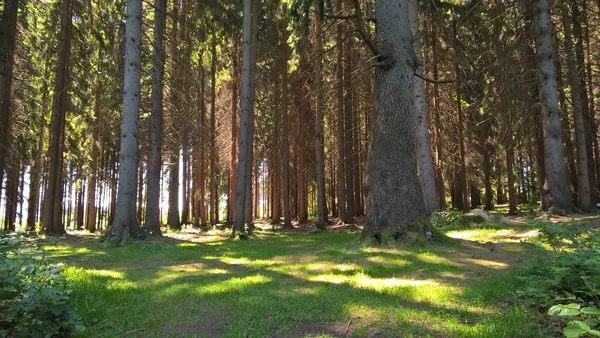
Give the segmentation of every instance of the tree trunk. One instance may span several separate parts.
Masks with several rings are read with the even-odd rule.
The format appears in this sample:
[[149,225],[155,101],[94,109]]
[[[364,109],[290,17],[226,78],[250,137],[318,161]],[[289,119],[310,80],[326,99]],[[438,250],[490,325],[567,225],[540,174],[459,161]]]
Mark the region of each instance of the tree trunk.
[[324,138],[323,125],[323,115],[322,80],[321,64],[322,52],[322,35],[320,17],[315,17],[315,47],[314,51],[315,57],[315,68],[314,72],[315,80],[315,124],[315,137],[316,159],[317,203],[317,221],[316,226],[320,229],[324,229],[327,223],[325,192]]
[[428,216],[428,211],[423,202],[423,195],[417,172],[417,162],[415,151],[413,123],[415,114],[410,103],[413,92],[413,66],[417,60],[410,45],[412,37],[408,24],[407,0],[378,0],[375,5],[378,46],[380,54],[378,58],[381,66],[376,68],[374,107],[366,183],[367,205],[367,220],[363,231],[365,236],[373,238],[378,242],[384,241],[388,235],[397,241],[412,233],[417,233],[421,236],[425,236],[418,222]]
[[49,162],[48,187],[47,186],[44,202],[44,213],[42,227],[42,232],[48,235],[61,235],[66,233],[64,226],[61,221],[62,181],[63,151],[64,135],[65,115],[67,99],[67,94],[71,36],[72,22],[71,14],[72,10],[71,5],[71,0],[63,0],[61,5],[60,46],[58,58],[58,63],[56,71],[51,128],[50,135],[50,142],[48,154]]
[[12,137],[11,130],[12,120],[11,99],[13,72],[14,54],[16,41],[17,13],[18,15],[19,0],[5,0],[4,5],[3,12],[1,16],[0,28],[0,188],[3,180],[4,171],[12,144]]
[[[346,207],[346,187],[345,183],[346,173],[345,151],[346,151],[345,143],[344,120],[344,89],[345,85],[344,80],[344,71],[343,56],[344,52],[343,25],[338,24],[336,28],[337,29],[336,36],[336,73],[338,85],[337,86],[337,115],[336,120],[337,140],[337,161],[337,200],[338,218],[342,223],[347,224],[353,223],[352,215],[349,214]],[[336,13],[341,12],[341,5],[342,1],[336,1]]]
[[235,185],[237,181],[237,138],[239,131],[237,124],[237,118],[239,106],[238,94],[239,82],[238,60],[239,52],[239,37],[234,35],[233,42],[233,54],[232,59],[233,63],[232,72],[232,76],[231,119],[231,128],[232,132],[231,139],[230,168],[228,206],[228,223],[233,224],[235,217],[236,194],[235,189]]
[[[415,138],[419,178],[423,192],[424,202],[428,211],[431,212],[439,210],[439,206],[434,168],[431,149],[426,102],[424,81],[417,76],[413,76],[413,105],[415,121]],[[408,0],[408,16],[410,28],[412,34],[413,46],[416,56],[418,66],[415,71],[421,76],[423,76],[423,69],[421,57],[421,49],[418,14],[417,0]]]
[[588,176],[588,163],[584,116],[583,116],[581,96],[582,96],[580,84],[577,77],[576,63],[572,40],[571,27],[571,19],[567,8],[563,5],[562,10],[563,27],[565,36],[564,40],[567,57],[567,75],[571,89],[571,99],[573,107],[573,112],[575,128],[575,135],[577,155],[577,205],[583,211],[587,212],[591,210],[590,187],[590,180]]
[[[289,163],[289,149],[288,102],[288,68],[289,50],[287,42],[288,36],[287,25],[285,22],[282,26],[283,35],[280,44],[283,56],[282,65],[282,116],[282,141],[281,154],[282,164],[283,204],[284,228],[288,229],[292,228],[290,209],[290,186]],[[283,5],[282,11],[287,13],[287,6],[284,2]]]
[[114,220],[107,234],[106,240],[123,245],[127,243],[131,236],[137,235],[140,229],[136,219],[135,210],[136,203],[137,167],[138,127],[140,100],[140,78],[141,42],[142,0],[128,0],[127,6],[125,44],[125,64],[123,94],[123,104],[121,128],[120,159],[117,202],[115,211]]
[[[436,182],[439,206],[442,210],[446,208],[445,189],[442,166],[443,162],[443,145],[441,131],[440,104],[439,83],[433,83],[434,90],[433,101],[434,115],[434,128],[435,144]],[[436,80],[439,76],[437,44],[438,46],[437,27],[436,20],[433,20],[432,27],[432,47],[433,69],[433,75]]]
[[147,171],[147,193],[146,218],[144,228],[150,235],[161,236],[160,221],[160,188],[162,159],[163,129],[163,93],[164,63],[165,59],[164,52],[164,34],[166,22],[166,0],[155,0],[154,5],[155,12],[152,75],[152,85],[151,100],[152,102],[149,131],[149,145]]
[[467,212],[469,209],[467,189],[466,169],[465,162],[464,127],[462,105],[462,75],[459,60],[461,54],[458,41],[457,24],[456,16],[453,20],[454,50],[455,48],[455,62],[456,90],[458,125],[458,129],[460,168],[458,175],[458,186],[461,194],[460,199],[460,205],[463,211]]
[[535,36],[539,77],[540,97],[542,112],[546,169],[546,175],[551,207],[568,212],[576,211],[568,192],[562,143],[560,117],[558,106],[558,97],[552,38],[552,27],[550,17],[550,9],[548,0],[538,0],[534,12],[534,18]]

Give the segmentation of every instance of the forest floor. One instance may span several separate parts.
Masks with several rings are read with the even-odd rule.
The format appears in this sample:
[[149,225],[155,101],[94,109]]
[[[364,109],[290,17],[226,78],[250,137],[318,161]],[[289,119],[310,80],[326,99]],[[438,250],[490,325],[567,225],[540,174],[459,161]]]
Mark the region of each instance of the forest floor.
[[[75,309],[85,320],[85,337],[427,337],[548,337],[550,333],[540,321],[540,315],[530,312],[518,305],[515,290],[519,285],[518,268],[536,251],[536,229],[521,218],[514,218],[510,224],[480,224],[446,232],[456,240],[448,242],[388,247],[370,247],[361,245],[357,228],[333,227],[326,232],[313,232],[311,227],[284,232],[268,224],[259,225],[256,238],[246,241],[227,240],[228,231],[199,232],[193,229],[167,233],[163,238],[136,242],[125,247],[106,247],[89,235],[75,234],[47,243],[44,247],[49,254],[67,265],[65,273],[73,288],[72,299]],[[600,219],[595,216],[585,221],[600,225]]]

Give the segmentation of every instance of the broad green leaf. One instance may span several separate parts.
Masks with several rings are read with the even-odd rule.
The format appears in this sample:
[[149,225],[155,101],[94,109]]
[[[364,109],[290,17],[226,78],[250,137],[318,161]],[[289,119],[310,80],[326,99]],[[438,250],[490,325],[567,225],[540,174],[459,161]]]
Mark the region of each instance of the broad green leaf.
[[583,322],[579,321],[572,321],[574,322],[569,322],[563,331],[565,337],[570,338],[577,338],[586,333],[589,333],[591,330],[589,326]]
[[564,305],[561,304],[553,306],[548,310],[548,315],[553,316],[574,316],[579,314],[580,312],[580,306],[579,304],[571,303],[572,304]]
[[580,309],[581,313],[583,313],[593,315],[600,316],[600,309],[599,309],[595,307],[585,307]]

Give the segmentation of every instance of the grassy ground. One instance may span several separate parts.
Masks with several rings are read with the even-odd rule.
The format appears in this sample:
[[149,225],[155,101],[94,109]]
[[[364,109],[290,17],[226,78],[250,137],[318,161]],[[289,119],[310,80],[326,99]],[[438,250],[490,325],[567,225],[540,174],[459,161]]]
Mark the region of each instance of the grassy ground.
[[513,304],[515,288],[519,285],[515,270],[533,246],[521,242],[531,229],[523,225],[451,231],[450,235],[460,239],[450,243],[388,248],[364,247],[358,242],[358,231],[333,231],[322,233],[260,231],[257,238],[246,242],[224,240],[219,232],[203,233],[175,233],[164,239],[138,242],[124,247],[106,247],[89,238],[70,237],[45,246],[50,255],[67,265],[65,272],[74,290],[72,296],[76,311],[83,316],[87,328],[83,336],[96,337],[315,337],[542,337],[537,316]]

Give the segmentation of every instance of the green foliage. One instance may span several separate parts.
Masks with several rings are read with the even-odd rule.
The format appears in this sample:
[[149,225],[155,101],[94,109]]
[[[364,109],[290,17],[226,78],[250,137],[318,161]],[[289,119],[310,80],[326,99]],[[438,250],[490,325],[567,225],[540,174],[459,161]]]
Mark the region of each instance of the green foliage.
[[430,218],[431,225],[437,228],[445,231],[458,229],[462,229],[467,228],[475,224],[476,225],[484,223],[485,219],[481,215],[466,214],[462,212],[453,210],[434,212]]
[[600,322],[597,320],[600,315],[600,310],[596,307],[583,307],[579,304],[575,303],[564,305],[561,304],[552,306],[548,311],[548,315],[552,317],[565,318],[573,318],[577,320],[569,321],[563,331],[566,338],[575,338],[583,336],[593,336],[600,337],[600,331],[591,328],[597,327]]
[[66,280],[61,276],[61,265],[51,264],[43,250],[17,236],[5,236],[0,234],[0,336],[21,337],[65,337],[85,329],[81,324],[81,318],[69,309],[69,297],[71,290],[67,288]]
[[539,254],[525,266],[521,278],[525,286],[518,292],[526,304],[541,308],[547,307],[557,302],[564,301],[594,302],[599,304],[600,286],[600,251],[598,235],[582,227],[571,223],[558,225],[538,223],[540,231],[540,240],[551,248],[550,252],[540,249]]

